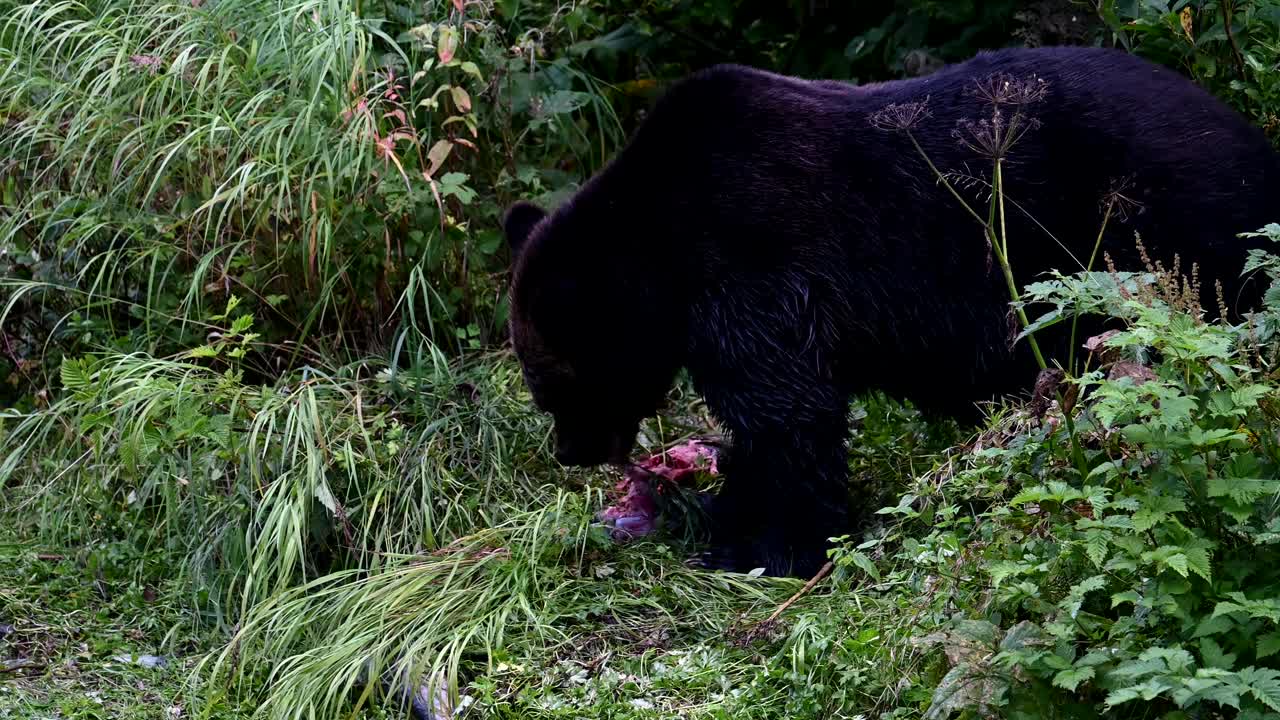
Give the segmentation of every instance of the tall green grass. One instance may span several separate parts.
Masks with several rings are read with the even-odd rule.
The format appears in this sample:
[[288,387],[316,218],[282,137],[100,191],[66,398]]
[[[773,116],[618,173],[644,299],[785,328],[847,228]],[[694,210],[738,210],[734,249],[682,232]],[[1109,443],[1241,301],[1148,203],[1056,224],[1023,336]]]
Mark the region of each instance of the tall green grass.
[[[213,370],[194,357],[161,359],[137,353],[105,354],[63,363],[64,396],[46,410],[2,417],[7,443],[0,460],[1,518],[24,518],[25,534],[55,547],[79,546],[98,565],[120,564],[141,587],[175,571],[194,594],[191,605],[227,631],[228,645],[204,657],[193,679],[205,709],[255,704],[264,718],[340,717],[359,706],[382,705],[429,685],[451,703],[470,702],[525,714],[570,692],[575,707],[590,708],[599,698],[557,678],[578,663],[598,663],[614,653],[646,682],[627,691],[638,701],[707,718],[753,706],[760,717],[775,717],[800,677],[828,681],[830,652],[851,652],[865,665],[882,650],[872,642],[837,650],[822,643],[832,619],[844,614],[903,633],[895,605],[868,595],[849,605],[845,594],[806,596],[792,610],[813,614],[781,638],[752,630],[801,585],[798,581],[707,573],[685,567],[683,546],[650,542],[618,547],[593,520],[608,479],[595,474],[570,476],[549,461],[546,420],[532,412],[515,361],[504,353],[448,363],[428,345],[414,343],[408,368],[391,372],[384,361],[303,370],[269,386],[244,383],[235,370]],[[122,539],[149,561],[108,557]],[[659,658],[687,657],[707,664],[665,670]],[[764,699],[725,690],[759,683]]]
[[478,528],[501,522],[512,504],[522,508],[551,496],[543,486],[558,474],[541,460],[546,424],[521,405],[520,374],[511,361],[443,364],[394,376],[369,365],[307,370],[274,386],[241,384],[235,373],[217,372],[190,359],[158,359],[138,353],[66,361],[61,377],[67,394],[46,411],[10,416],[0,478],[17,486],[1,510],[32,510],[40,528],[52,538],[90,538],[94,532],[122,531],[181,557],[199,586],[224,586],[249,604],[330,569],[308,555],[318,547],[360,566],[376,568],[382,555],[432,551]]
[[[60,259],[57,278],[97,296],[130,297],[141,307],[170,307],[182,314],[203,302],[206,286],[251,258],[254,273],[266,278],[283,271],[306,271],[291,281],[310,288],[332,286],[348,259],[336,255],[335,239],[350,209],[347,199],[366,191],[377,164],[364,126],[341,118],[371,84],[368,59],[379,31],[342,2],[249,0],[210,3],[106,1],[6,3],[0,46],[0,103],[7,125],[0,146],[19,182],[0,226],[0,239]],[[316,293],[317,304],[300,320],[310,325],[335,312],[331,294]]]
[[[0,293],[13,297],[17,280],[26,294],[0,320],[18,325],[20,342],[48,335],[54,344],[31,353],[112,343],[155,354],[191,346],[207,331],[199,324],[236,294],[255,315],[264,338],[285,345],[260,373],[271,376],[307,349],[359,356],[389,341],[411,308],[438,345],[452,352],[500,336],[503,300],[498,275],[505,265],[495,220],[510,198],[553,191],[574,181],[571,175],[544,182],[540,169],[577,155],[580,175],[601,164],[622,137],[604,85],[569,62],[543,65],[509,57],[507,44],[520,28],[497,21],[489,3],[353,3],[336,0],[237,0],[0,2],[0,191],[0,271],[9,276]],[[562,31],[560,13],[533,9],[523,22],[552,24],[530,30],[547,39]]]

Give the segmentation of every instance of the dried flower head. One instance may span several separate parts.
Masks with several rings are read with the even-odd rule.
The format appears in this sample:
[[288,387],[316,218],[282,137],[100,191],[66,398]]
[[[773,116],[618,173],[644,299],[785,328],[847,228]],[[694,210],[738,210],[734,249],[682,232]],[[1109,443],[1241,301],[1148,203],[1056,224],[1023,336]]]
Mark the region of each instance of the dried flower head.
[[1025,134],[1039,127],[1041,122],[1020,112],[1006,114],[997,106],[993,110],[990,118],[983,118],[978,120],[966,119],[959,121],[952,135],[961,145],[979,154],[994,160],[1004,159]]
[[922,101],[916,101],[904,103],[892,103],[876,111],[869,116],[870,124],[880,130],[897,131],[908,131],[931,115],[928,106],[929,98],[927,97]]
[[1025,78],[1017,78],[1006,73],[994,73],[976,81],[970,93],[985,100],[993,106],[1021,106],[1041,101],[1048,93],[1048,83],[1038,76],[1032,75]]
[[1141,202],[1127,194],[1133,186],[1133,175],[1122,178],[1112,179],[1109,190],[1103,197],[1100,204],[1101,211],[1105,213],[1110,210],[1111,214],[1122,222],[1127,221],[1131,213],[1135,215],[1142,213],[1143,207]]

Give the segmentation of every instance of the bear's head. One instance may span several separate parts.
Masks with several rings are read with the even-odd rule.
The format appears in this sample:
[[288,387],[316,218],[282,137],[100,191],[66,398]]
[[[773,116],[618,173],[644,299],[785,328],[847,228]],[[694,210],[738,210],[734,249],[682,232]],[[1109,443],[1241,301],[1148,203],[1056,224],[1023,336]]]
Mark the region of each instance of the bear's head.
[[553,417],[557,460],[565,465],[582,466],[625,463],[633,447],[641,420],[655,413],[664,401],[676,369],[640,345],[636,337],[649,313],[642,285],[644,272],[611,253],[609,241],[584,230],[592,225],[569,207],[550,215],[537,205],[519,201],[508,210],[502,221],[512,256],[510,331],[513,345],[536,406]]

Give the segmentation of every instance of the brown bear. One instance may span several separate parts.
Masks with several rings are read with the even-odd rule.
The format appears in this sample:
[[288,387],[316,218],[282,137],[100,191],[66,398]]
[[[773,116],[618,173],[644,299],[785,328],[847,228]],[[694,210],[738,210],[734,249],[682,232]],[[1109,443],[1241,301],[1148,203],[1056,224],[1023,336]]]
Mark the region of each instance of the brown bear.
[[[1259,130],[1202,89],[1174,72],[1121,52],[1088,47],[991,51],[921,78],[865,86],[791,78],[732,64],[701,71],[671,86],[615,159],[552,213],[525,202],[510,207],[503,221],[512,254],[511,337],[536,404],[554,418],[558,460],[576,466],[625,461],[640,421],[658,410],[678,371],[683,367],[733,441],[721,464],[725,488],[713,502],[714,537],[706,565],[740,571],[763,566],[769,574],[809,575],[823,563],[828,538],[851,530],[846,444],[850,395],[873,389],[948,413],[1031,386],[1037,371],[1023,343],[1011,344],[1010,296],[980,227],[936,178],[913,142],[982,209],[992,157],[1002,152],[1012,266],[1023,280],[1053,269],[1077,272],[1093,248],[1109,193],[1123,192],[1124,212],[1114,213],[1102,246],[1121,264],[1133,268],[1135,230],[1153,255],[1198,263],[1203,286],[1221,279],[1231,300],[1242,297],[1241,269],[1251,242],[1237,236],[1280,218],[1280,159]],[[1025,124],[1007,148],[991,142],[993,123],[1019,112]],[[1022,83],[1002,98],[1000,82]],[[678,341],[645,342],[658,333]]]

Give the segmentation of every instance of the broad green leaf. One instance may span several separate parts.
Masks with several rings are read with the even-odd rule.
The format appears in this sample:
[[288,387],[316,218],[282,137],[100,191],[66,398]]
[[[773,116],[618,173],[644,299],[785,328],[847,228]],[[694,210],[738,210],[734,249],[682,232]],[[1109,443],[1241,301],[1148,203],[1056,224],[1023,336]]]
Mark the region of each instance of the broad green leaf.
[[1280,651],[1280,632],[1272,632],[1261,636],[1257,641],[1255,654],[1257,659],[1261,660]]
[[1059,687],[1075,692],[1080,684],[1085,681],[1093,679],[1095,674],[1095,667],[1075,667],[1070,669],[1061,671],[1055,675],[1052,681],[1053,685]]

